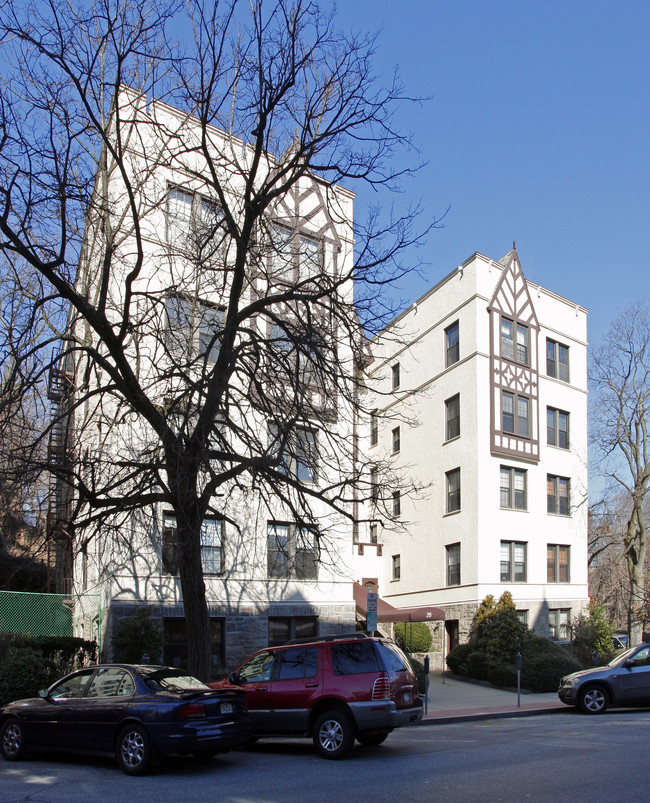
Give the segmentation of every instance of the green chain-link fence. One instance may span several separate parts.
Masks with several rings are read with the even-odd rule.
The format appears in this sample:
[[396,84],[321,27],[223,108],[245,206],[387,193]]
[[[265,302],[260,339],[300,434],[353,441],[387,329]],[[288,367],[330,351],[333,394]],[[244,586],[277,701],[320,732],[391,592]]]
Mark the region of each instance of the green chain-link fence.
[[99,642],[101,631],[101,612],[99,595],[73,595],[46,593],[0,591],[0,632],[37,636],[71,636],[76,635]]

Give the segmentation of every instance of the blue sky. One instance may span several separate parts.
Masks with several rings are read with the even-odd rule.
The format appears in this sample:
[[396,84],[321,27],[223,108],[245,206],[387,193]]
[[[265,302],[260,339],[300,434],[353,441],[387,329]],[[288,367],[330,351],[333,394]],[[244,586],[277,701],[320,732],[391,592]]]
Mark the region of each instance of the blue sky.
[[[613,318],[640,296],[650,296],[646,250],[650,204],[650,61],[647,56],[650,33],[650,1],[626,0],[620,3],[579,0],[498,0],[490,2],[475,0],[339,0],[339,23],[346,29],[381,30],[375,64],[378,75],[388,76],[397,66],[408,94],[431,97],[422,106],[406,105],[402,110],[402,129],[411,130],[427,164],[405,189],[410,196],[421,199],[426,217],[438,217],[449,207],[442,229],[432,233],[420,255],[427,263],[423,280],[413,276],[401,289],[404,302],[413,300],[477,250],[497,260],[510,250],[515,239],[526,277],[590,309],[589,336],[593,344],[601,338]],[[360,194],[356,212],[362,215],[366,194]]]

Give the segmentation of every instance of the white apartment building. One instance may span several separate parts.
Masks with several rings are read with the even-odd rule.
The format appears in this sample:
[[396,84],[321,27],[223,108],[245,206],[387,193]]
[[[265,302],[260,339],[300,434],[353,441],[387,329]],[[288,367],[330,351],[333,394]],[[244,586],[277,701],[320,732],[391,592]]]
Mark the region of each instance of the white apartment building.
[[[119,245],[122,272],[111,285],[99,287],[101,249],[95,249],[92,227],[87,232],[78,286],[93,300],[105,292],[107,306],[121,315],[126,301],[124,280],[139,260],[142,266],[130,287],[132,335],[126,352],[142,384],[165,406],[175,405],[176,417],[187,416],[188,406],[177,401],[182,376],[174,367],[174,359],[208,372],[220,346],[214,336],[223,322],[223,302],[231,280],[186,255],[190,237],[219,218],[219,203],[202,177],[198,122],[174,108],[124,89],[119,96],[122,142],[127,141],[143,245],[140,254],[128,227]],[[247,482],[240,473],[212,502],[216,513],[205,520],[201,535],[202,562],[212,629],[213,674],[234,666],[254,649],[296,637],[355,630],[355,609],[352,592],[353,526],[348,515],[352,502],[339,501],[339,513],[317,498],[312,507],[327,538],[316,545],[309,529],[302,528],[291,511],[255,478]],[[187,637],[177,565],[174,512],[167,505],[157,503],[104,523],[88,532],[77,526],[74,532],[74,595],[100,595],[103,650],[109,656],[113,623],[146,604],[154,610],[164,626],[166,663],[181,664],[187,655]],[[270,213],[268,228],[278,239],[268,257],[260,256],[258,275],[248,278],[241,307],[269,293],[269,276],[304,279],[306,271],[351,275],[353,193],[306,175],[300,178],[289,197],[280,197]],[[132,454],[135,466],[147,448],[147,428],[112,393],[94,394],[107,374],[89,365],[82,353],[64,366],[79,402],[79,393],[86,394],[74,414],[74,452],[89,483],[93,472],[109,471]],[[340,395],[335,400],[316,382],[312,390],[313,418],[296,422],[296,434],[283,467],[308,485],[337,486],[332,466],[343,466],[349,455],[327,453],[339,443],[353,443],[352,411]],[[273,421],[262,414],[251,389],[234,384],[229,395],[242,439],[235,447],[246,456],[257,438],[263,447],[276,437],[278,419],[292,406],[290,397]],[[241,166],[256,156],[239,140],[216,129],[209,129],[224,174],[222,184],[233,196],[233,209],[246,174]],[[276,340],[279,351],[291,348],[279,326],[256,308],[243,330],[249,332],[251,354],[258,341]],[[117,225],[131,213],[134,201],[126,195],[118,170],[108,174],[111,215]],[[77,607],[77,634],[95,637],[97,611]],[[257,394],[282,393],[281,381],[270,372],[258,383]],[[337,343],[339,364],[355,370],[350,343]],[[85,346],[93,336],[81,321],[74,324],[72,335]],[[338,290],[351,300],[351,279]],[[100,355],[106,352],[98,338],[91,343]],[[70,511],[75,500],[63,499],[60,506]],[[276,166],[272,156],[266,155],[269,171]],[[232,164],[223,156],[232,153]]]
[[434,605],[446,611],[447,649],[466,639],[478,604],[489,594],[497,600],[506,589],[511,592],[521,619],[543,636],[568,639],[571,620],[588,601],[587,580],[587,310],[526,279],[515,249],[497,262],[476,252],[392,322],[371,344],[375,359],[368,372],[371,418],[368,453],[378,461],[389,460],[422,490],[409,496],[387,487],[376,490],[387,502],[387,513],[401,528],[384,527],[378,506],[367,540],[382,544],[383,558],[378,593],[393,606]]

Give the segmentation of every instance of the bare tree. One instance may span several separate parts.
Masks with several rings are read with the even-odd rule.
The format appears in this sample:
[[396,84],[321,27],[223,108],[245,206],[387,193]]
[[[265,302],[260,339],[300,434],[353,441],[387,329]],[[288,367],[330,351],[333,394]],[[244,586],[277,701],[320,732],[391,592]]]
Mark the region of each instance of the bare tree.
[[[56,362],[42,358],[39,371],[54,370],[51,395],[60,403],[49,434],[65,433],[63,450],[46,465],[60,480],[59,534],[81,551],[100,526],[124,538],[130,520],[164,506],[174,511],[179,550],[162,558],[177,563],[188,629],[189,668],[200,677],[208,676],[208,611],[201,562],[201,526],[207,516],[223,512],[222,498],[257,499],[268,509],[279,501],[326,554],[325,509],[342,521],[356,518],[359,503],[373,496],[369,472],[342,422],[364,414],[360,370],[367,358],[364,330],[378,330],[393,312],[381,297],[381,288],[403,274],[399,256],[425,232],[415,233],[413,210],[396,217],[376,208],[354,231],[355,259],[351,259],[352,237],[341,238],[352,198],[336,184],[362,181],[378,190],[394,190],[405,171],[392,167],[396,152],[410,145],[392,119],[403,93],[398,83],[380,87],[372,74],[373,39],[342,33],[331,16],[309,1],[154,3],[117,0],[62,5],[52,0],[35,6],[18,2],[4,5],[0,17],[5,73],[0,134],[0,231],[6,260],[21,260],[44,287],[40,303],[51,325],[38,344],[49,349],[52,337],[63,334],[63,349]],[[304,220],[320,227],[329,254],[301,231]],[[170,42],[171,29],[192,31],[182,48]],[[179,170],[185,176],[187,188],[169,186]],[[318,203],[305,213],[307,195]]]
[[648,427],[650,419],[650,312],[647,303],[637,302],[613,323],[601,346],[593,355],[592,382],[594,401],[592,409],[592,434],[594,443],[603,459],[602,467],[606,476],[616,484],[625,497],[623,504],[628,509],[622,542],[629,580],[629,596],[627,600],[627,615],[631,644],[639,643],[642,639],[644,621],[647,617],[645,585],[646,577],[647,527],[644,506],[650,483],[650,444],[648,440]]

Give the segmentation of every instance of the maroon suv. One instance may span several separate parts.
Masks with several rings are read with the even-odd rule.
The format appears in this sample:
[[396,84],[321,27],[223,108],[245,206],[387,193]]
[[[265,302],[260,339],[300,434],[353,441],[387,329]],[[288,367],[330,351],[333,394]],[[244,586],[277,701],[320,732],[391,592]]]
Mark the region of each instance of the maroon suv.
[[325,758],[340,759],[349,753],[356,738],[362,745],[379,745],[395,727],[419,722],[422,716],[422,703],[418,695],[417,682],[406,656],[391,640],[369,637],[363,633],[291,641],[282,646],[268,648],[255,653],[226,681],[209,684],[215,687],[232,684],[243,687],[247,693],[247,704],[254,733],[258,736],[294,735],[311,737],[317,751]]

